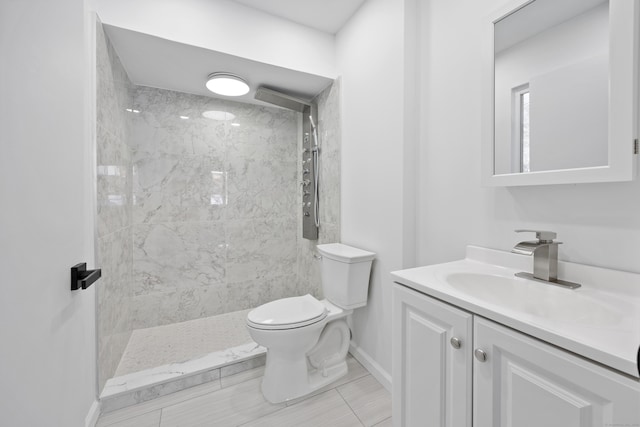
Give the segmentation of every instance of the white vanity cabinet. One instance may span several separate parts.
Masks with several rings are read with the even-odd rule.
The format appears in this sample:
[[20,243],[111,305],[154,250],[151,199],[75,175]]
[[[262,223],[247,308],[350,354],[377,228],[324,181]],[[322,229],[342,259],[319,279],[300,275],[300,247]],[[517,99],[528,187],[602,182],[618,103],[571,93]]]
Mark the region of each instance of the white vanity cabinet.
[[487,361],[474,360],[474,426],[561,427],[640,426],[640,383],[629,378],[538,340],[478,316],[474,316],[474,348],[483,351]]
[[398,284],[394,284],[393,301],[393,379],[392,384],[393,406],[393,421],[395,427],[439,426],[456,427],[471,427],[472,411],[472,315],[466,312]]
[[[423,294],[395,282],[393,322],[394,341],[393,358],[393,418],[395,427],[498,427],[571,427],[640,426],[640,382],[551,345]],[[459,349],[454,348],[449,341],[456,336],[462,342]]]

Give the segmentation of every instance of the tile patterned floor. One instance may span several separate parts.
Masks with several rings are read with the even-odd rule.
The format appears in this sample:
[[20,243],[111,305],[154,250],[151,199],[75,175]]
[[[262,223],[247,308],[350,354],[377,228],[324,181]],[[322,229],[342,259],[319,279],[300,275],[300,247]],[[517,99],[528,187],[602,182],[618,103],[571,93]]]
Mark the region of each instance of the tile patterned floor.
[[243,310],[219,315],[182,322],[137,330],[133,332],[114,376],[117,377],[144,370],[173,363],[184,362],[211,353],[224,350],[252,342],[245,325],[246,314],[251,310]]
[[239,427],[391,427],[391,401],[389,393],[352,357],[348,357],[349,373],[338,381],[308,396],[283,404],[272,405],[263,398],[260,388],[264,367],[256,368],[212,382],[101,416],[96,427]]

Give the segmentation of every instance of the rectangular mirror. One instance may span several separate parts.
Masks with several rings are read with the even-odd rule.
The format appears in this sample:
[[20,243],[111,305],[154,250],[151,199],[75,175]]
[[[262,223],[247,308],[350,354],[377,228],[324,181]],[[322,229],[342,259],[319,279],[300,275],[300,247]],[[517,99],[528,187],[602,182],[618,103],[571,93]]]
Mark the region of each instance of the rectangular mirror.
[[635,142],[637,131],[637,56],[638,0],[521,0],[512,2],[490,17],[487,24],[487,82],[483,123],[483,181],[485,185],[498,186],[531,185],[633,180],[635,173]]

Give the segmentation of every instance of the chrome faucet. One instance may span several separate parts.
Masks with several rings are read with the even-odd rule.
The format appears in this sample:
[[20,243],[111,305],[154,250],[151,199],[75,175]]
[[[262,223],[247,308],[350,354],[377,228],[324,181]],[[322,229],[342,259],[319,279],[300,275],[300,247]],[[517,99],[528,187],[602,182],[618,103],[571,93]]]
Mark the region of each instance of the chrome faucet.
[[532,254],[534,258],[533,274],[524,272],[516,273],[517,277],[531,279],[573,289],[582,286],[578,284],[557,279],[558,271],[558,245],[563,243],[554,241],[557,236],[555,232],[550,231],[528,230],[521,229],[514,232],[532,232],[536,233],[536,241],[524,241],[517,244],[511,251],[514,253],[531,256]]

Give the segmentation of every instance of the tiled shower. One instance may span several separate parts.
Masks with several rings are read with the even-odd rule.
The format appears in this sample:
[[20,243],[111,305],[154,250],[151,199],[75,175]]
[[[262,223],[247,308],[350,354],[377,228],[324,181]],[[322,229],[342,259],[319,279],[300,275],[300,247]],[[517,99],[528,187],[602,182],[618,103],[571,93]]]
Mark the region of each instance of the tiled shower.
[[[294,112],[145,87],[136,87],[133,98],[133,109],[141,113],[132,113],[133,213],[133,280],[135,284],[133,327],[138,329],[241,310],[294,293],[296,284],[296,199],[297,154],[296,150],[297,118]],[[201,115],[214,110],[227,120],[208,119]]]
[[309,293],[321,298],[319,267],[314,255],[316,243],[339,241],[340,157],[339,85],[337,81],[318,96],[321,149],[320,187],[320,239],[316,242],[302,239],[300,218],[301,198],[301,116],[293,111],[134,85],[130,79],[99,23],[97,33],[97,133],[98,263],[104,272],[98,287],[98,344],[100,389],[115,373],[132,331],[246,310],[275,299]]

